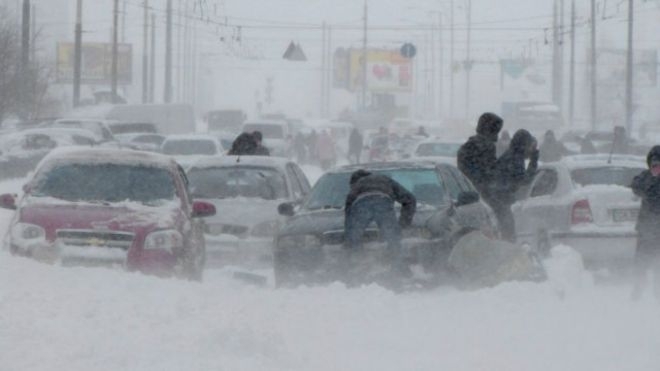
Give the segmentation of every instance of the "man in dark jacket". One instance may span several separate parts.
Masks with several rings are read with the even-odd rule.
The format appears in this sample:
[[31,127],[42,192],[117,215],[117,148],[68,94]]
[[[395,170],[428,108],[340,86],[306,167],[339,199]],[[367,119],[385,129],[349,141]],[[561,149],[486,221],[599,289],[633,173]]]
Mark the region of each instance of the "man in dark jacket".
[[540,148],[540,160],[543,162],[556,162],[561,160],[565,156],[569,155],[570,153],[566,147],[561,142],[557,140],[553,131],[549,130],[545,133],[543,142]]
[[470,137],[468,141],[461,146],[457,154],[457,166],[468,178],[482,195],[485,199],[489,199],[489,186],[493,180],[495,164],[497,159],[496,154],[496,144],[498,139],[498,135],[503,125],[502,119],[498,116],[492,113],[484,113],[479,119],[476,131],[477,135]]
[[349,145],[348,156],[351,163],[359,164],[363,145],[363,137],[355,127],[350,134],[349,141]]
[[[515,197],[520,188],[531,183],[536,175],[538,165],[539,155],[535,138],[526,130],[521,129],[516,132],[511,141],[509,148],[497,161],[495,167],[495,178],[492,186],[491,197],[488,201],[496,215],[498,220],[501,234],[503,239],[510,241],[515,242],[515,225],[513,215],[511,209],[511,205],[516,201]],[[525,159],[529,159],[529,165],[525,167]]]
[[[401,229],[410,226],[416,210],[416,200],[414,195],[397,182],[384,175],[373,174],[364,170],[358,170],[352,174],[350,181],[351,188],[346,200],[345,209],[345,233],[346,247],[350,249],[356,249],[360,247],[363,234],[368,225],[375,221],[389,248],[400,248]],[[398,202],[402,205],[400,218],[397,223],[396,214],[394,208],[394,202]]]
[[256,151],[257,147],[257,143],[255,139],[251,133],[242,133],[235,139],[230,150],[228,154],[230,155],[237,156],[254,155]]
[[252,135],[256,143],[256,146],[254,154],[258,156],[270,156],[270,153],[268,149],[264,146],[263,145],[263,136],[261,132],[259,131],[253,131]]
[[634,178],[631,187],[635,195],[641,198],[641,206],[636,226],[638,237],[636,253],[636,263],[638,271],[634,295],[639,296],[642,290],[644,282],[644,277],[650,268],[654,268],[655,272],[655,291],[656,295],[660,294],[660,197],[660,146],[654,146],[648,154],[647,161],[649,168]]

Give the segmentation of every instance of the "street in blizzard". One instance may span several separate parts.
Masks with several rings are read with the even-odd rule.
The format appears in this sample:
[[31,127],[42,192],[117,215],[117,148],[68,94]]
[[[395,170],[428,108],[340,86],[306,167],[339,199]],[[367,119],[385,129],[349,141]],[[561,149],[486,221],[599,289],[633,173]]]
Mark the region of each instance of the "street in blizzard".
[[0,335],[2,370],[483,370],[658,370],[660,287],[660,119],[656,45],[645,36],[659,33],[660,3],[648,1],[513,0],[499,4],[484,0],[349,0],[295,2],[252,0],[17,0],[0,4],[0,131]]

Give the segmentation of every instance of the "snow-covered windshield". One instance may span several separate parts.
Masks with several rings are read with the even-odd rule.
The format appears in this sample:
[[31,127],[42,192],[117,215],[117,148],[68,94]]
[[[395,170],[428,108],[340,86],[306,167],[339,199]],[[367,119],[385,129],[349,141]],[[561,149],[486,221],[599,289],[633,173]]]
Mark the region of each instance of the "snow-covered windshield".
[[215,143],[211,140],[195,139],[182,139],[180,140],[168,140],[163,143],[162,151],[164,154],[177,156],[204,155],[215,155],[219,153]]
[[279,125],[271,124],[246,124],[244,127],[244,132],[252,132],[257,131],[261,132],[264,138],[277,139],[284,139],[284,134],[283,127]]
[[[372,172],[389,176],[415,195],[418,203],[439,206],[445,204],[445,190],[435,170],[431,169],[398,169],[394,170],[381,170]],[[351,173],[328,173],[321,177],[314,187],[304,208],[311,210],[330,208],[343,208],[346,198],[350,190],[349,182]]]
[[457,143],[424,143],[419,145],[417,149],[415,154],[418,156],[431,156],[448,157],[452,157],[456,156],[457,152],[461,145]]
[[194,168],[189,171],[188,176],[191,191],[194,198],[203,198],[220,199],[241,197],[250,198],[258,198],[272,200],[286,198],[288,194],[285,177],[281,172],[273,168],[240,166],[242,167],[228,167]]
[[134,201],[146,204],[157,204],[163,201],[174,200],[176,192],[173,179],[168,170],[162,168],[146,166],[103,163],[99,164],[82,164],[68,163],[51,167],[44,173],[37,176],[31,195],[37,197],[50,197],[70,201],[103,202],[114,203],[124,201]]
[[571,177],[574,183],[581,186],[600,185],[615,185],[627,187],[631,185],[633,178],[644,170],[643,168],[617,167],[598,167],[596,168],[592,168],[576,169],[571,172]]

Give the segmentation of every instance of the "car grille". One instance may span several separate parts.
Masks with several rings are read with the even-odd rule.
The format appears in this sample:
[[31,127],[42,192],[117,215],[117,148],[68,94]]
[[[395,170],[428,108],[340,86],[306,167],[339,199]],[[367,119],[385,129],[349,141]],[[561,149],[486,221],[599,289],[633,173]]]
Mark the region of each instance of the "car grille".
[[248,231],[248,227],[244,226],[236,225],[220,224],[222,225],[213,225],[207,226],[207,233],[214,235],[226,234],[233,235],[239,237],[245,237]]
[[86,247],[88,246],[97,247],[118,248],[124,250],[128,250],[132,245],[134,238],[134,234],[130,233],[109,231],[75,230],[57,230],[57,240],[65,245],[72,246]]

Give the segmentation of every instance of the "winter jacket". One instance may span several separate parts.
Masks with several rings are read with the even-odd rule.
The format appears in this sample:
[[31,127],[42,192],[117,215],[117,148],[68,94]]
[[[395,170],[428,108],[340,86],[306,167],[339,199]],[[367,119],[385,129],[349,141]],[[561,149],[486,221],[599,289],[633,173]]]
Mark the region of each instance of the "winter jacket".
[[[653,246],[644,246],[644,244],[640,244],[640,248],[652,248],[657,249],[660,253],[660,241],[657,239],[660,238],[660,177],[653,176],[650,170],[645,170],[633,179],[631,187],[635,195],[641,197],[641,206],[636,227],[640,241],[649,241]],[[653,161],[660,161],[660,146],[654,146],[646,158],[650,168]]]
[[535,139],[527,130],[518,130],[513,137],[509,148],[497,161],[495,167],[495,178],[492,193],[494,201],[503,205],[512,205],[515,201],[515,193],[522,187],[531,183],[535,176],[538,168],[539,151],[535,151],[531,156],[529,164],[527,168],[525,166],[525,152],[528,147]]
[[346,199],[345,212],[348,213],[351,207],[356,200],[362,196],[371,195],[381,195],[401,204],[402,206],[399,222],[402,227],[406,227],[410,225],[416,210],[416,199],[414,195],[397,182],[384,175],[372,174],[363,170],[357,170],[351,177],[351,189]]
[[485,113],[480,117],[477,128],[477,135],[470,137],[468,141],[461,146],[457,154],[457,166],[471,181],[479,191],[483,194],[487,192],[488,186],[492,181],[494,177],[494,170],[497,158],[496,155],[496,145],[499,133],[502,128],[503,122],[499,116],[491,113]]
[[559,141],[555,137],[553,132],[549,131],[545,136],[543,143],[540,148],[540,160],[543,162],[556,162],[561,160],[562,158],[570,153],[564,145]]
[[255,155],[258,146],[256,141],[252,134],[248,133],[242,133],[235,139],[230,150],[228,154],[236,156],[249,155]]

